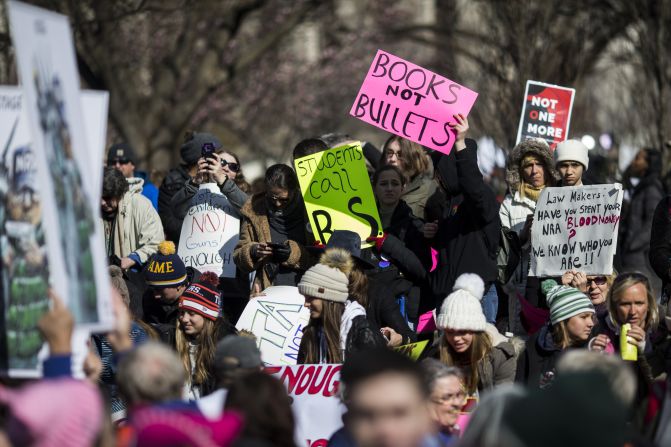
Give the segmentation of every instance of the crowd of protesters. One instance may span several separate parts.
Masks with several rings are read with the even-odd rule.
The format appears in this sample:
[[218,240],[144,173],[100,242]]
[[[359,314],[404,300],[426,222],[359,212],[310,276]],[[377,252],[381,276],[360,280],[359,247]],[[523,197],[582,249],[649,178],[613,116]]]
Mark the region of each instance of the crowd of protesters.
[[[113,294],[115,328],[109,333],[92,335],[84,370],[87,380],[74,380],[71,364],[74,320],[58,296],[51,295],[52,307],[38,324],[50,351],[42,366],[44,378],[18,387],[0,386],[0,400],[4,407],[0,445],[87,446],[297,446],[292,402],[283,385],[266,372],[253,334],[239,332],[234,327],[246,304],[271,286],[294,286],[304,296],[310,319],[303,332],[297,357],[299,364],[342,364],[339,395],[345,409],[342,428],[330,436],[329,446],[671,446],[671,346],[669,300],[671,293],[671,196],[666,196],[660,177],[660,153],[653,149],[642,149],[623,176],[625,193],[616,259],[612,260],[619,273],[595,275],[572,269],[553,279],[529,276],[534,209],[544,187],[587,185],[589,151],[579,140],[565,140],[553,150],[541,140],[524,140],[509,150],[506,172],[508,191],[501,203],[478,169],[476,141],[468,138],[468,118],[456,114],[450,124],[457,138],[450,155],[434,152],[403,138],[392,135],[379,150],[367,142],[362,147],[384,233],[363,241],[357,232],[337,229],[324,246],[311,228],[295,170],[288,163],[269,166],[260,187],[250,188],[238,157],[209,132],[188,132],[180,152],[183,163],[169,172],[158,189],[137,171],[132,147],[116,143],[109,150],[103,178],[101,212]],[[241,220],[239,242],[233,252],[235,279],[187,267],[177,252],[182,224],[200,185],[207,183],[227,199]],[[329,134],[300,141],[292,151],[295,159],[356,141],[347,135]],[[415,362],[390,348],[428,339],[422,358]],[[502,274],[500,255],[503,241],[516,247],[519,257],[509,259]],[[434,310],[435,329],[419,332],[420,316]]]

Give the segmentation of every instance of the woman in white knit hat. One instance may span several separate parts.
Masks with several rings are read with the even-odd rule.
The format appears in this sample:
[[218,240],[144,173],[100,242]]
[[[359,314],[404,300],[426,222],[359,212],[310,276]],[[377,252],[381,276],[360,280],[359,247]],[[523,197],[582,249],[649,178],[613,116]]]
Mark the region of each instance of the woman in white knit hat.
[[307,270],[298,284],[299,292],[305,296],[305,305],[310,311],[310,322],[304,329],[298,354],[298,363],[343,363],[347,355],[355,351],[386,346],[384,338],[372,328],[366,317],[366,311],[361,304],[351,298],[356,287],[356,280],[353,276],[354,260],[345,249],[329,249],[322,256],[319,263]]
[[560,286],[553,280],[545,280],[542,285],[550,311],[550,322],[530,338],[528,342],[524,353],[519,356],[516,377],[516,381],[523,382],[530,386],[543,388],[551,383],[555,374],[555,365],[561,355],[569,349],[578,348],[585,348],[595,325],[595,308],[589,297],[576,288],[565,286]]
[[437,327],[443,331],[438,342],[437,356],[445,364],[459,367],[464,374],[467,392],[471,396],[477,396],[479,392],[490,389],[499,384],[512,382],[515,376],[516,359],[514,346],[506,340],[497,344],[490,333],[494,333],[501,337],[493,326],[487,324],[480,302],[484,293],[484,283],[478,275],[466,273],[457,278],[452,292],[444,301],[437,316]]

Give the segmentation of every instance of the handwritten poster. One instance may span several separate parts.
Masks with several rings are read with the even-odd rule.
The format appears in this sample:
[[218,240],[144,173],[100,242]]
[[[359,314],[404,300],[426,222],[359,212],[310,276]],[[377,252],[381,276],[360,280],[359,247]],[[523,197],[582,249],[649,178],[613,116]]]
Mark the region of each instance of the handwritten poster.
[[270,366],[266,368],[265,372],[272,375],[282,382],[292,400],[292,408],[296,421],[295,434],[297,445],[311,447],[326,447],[329,439],[333,433],[343,426],[342,418],[345,408],[337,395],[342,364],[321,364],[319,365],[279,366]]
[[305,298],[299,292],[297,287],[285,286],[272,286],[263,291],[262,296],[251,299],[245,308],[236,325],[236,329],[251,331],[256,337],[258,346],[261,352],[263,362],[267,365],[293,365],[297,364],[298,351],[302,337],[304,327],[309,323],[309,310],[304,306]]
[[456,139],[456,134],[447,123],[454,123],[453,115],[458,114],[468,115],[479,94],[457,83],[435,73],[382,50],[378,50],[351,109],[350,115],[379,128],[448,155]]
[[221,277],[230,278],[236,278],[236,269],[233,259],[233,251],[239,240],[240,222],[240,217],[238,213],[219,189],[215,183],[201,184],[200,188],[193,198],[192,203],[183,222],[179,241],[178,254],[185,264],[200,271],[212,271]]
[[535,81],[527,81],[522,113],[518,130],[517,143],[525,139],[538,138],[544,139],[553,150],[559,142],[567,140],[575,89],[553,85]]
[[400,346],[393,348],[396,351],[408,357],[414,361],[417,361],[428,344],[428,340],[424,340],[418,342]]
[[371,245],[365,242],[368,237],[383,236],[383,230],[371,184],[365,164],[361,143],[357,143],[330,149],[295,160],[295,166],[308,215],[313,232],[324,245],[335,230],[349,230],[360,234],[363,248]]
[[623,193],[621,184],[597,185],[555,188],[545,188],[538,199],[531,232],[532,252],[530,276],[560,276],[568,270],[578,270],[590,275],[608,275],[612,273],[612,263],[616,248]]

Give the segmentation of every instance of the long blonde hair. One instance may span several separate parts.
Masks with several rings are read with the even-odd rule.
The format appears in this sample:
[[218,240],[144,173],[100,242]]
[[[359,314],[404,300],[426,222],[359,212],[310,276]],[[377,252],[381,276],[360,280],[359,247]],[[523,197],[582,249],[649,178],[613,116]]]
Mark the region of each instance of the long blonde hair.
[[655,330],[659,323],[659,314],[657,302],[652,292],[649,281],[645,275],[636,272],[630,273],[623,273],[617,276],[608,291],[607,298],[608,311],[612,321],[622,324],[617,317],[617,306],[623,293],[629,288],[638,284],[645,285],[648,308],[645,320],[645,330]]
[[204,326],[201,332],[191,341],[197,345],[197,351],[195,365],[191,365],[191,359],[189,353],[189,339],[184,333],[178,319],[176,334],[176,347],[177,351],[191,384],[201,386],[207,383],[213,375],[211,371],[214,357],[220,320],[214,321],[204,317]]
[[447,365],[459,367],[464,373],[465,377],[464,383],[469,394],[475,393],[478,389],[479,377],[478,367],[481,362],[486,360],[493,347],[492,341],[489,335],[485,332],[474,332],[472,343],[467,352],[462,354],[455,352],[447,340],[445,334],[441,336],[439,344],[440,361]]

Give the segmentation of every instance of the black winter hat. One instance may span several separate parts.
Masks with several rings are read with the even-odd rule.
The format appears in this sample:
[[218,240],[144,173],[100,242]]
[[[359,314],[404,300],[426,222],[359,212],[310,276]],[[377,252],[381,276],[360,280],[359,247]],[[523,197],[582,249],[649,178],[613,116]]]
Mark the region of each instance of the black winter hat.
[[129,161],[135,164],[136,160],[134,151],[132,147],[127,143],[123,142],[112,145],[109,149],[107,156],[107,164],[111,165],[117,160],[125,161]]
[[187,141],[185,141],[181,147],[180,152],[181,157],[185,164],[190,165],[196,164],[202,153],[202,149],[205,144],[212,144],[217,151],[222,147],[220,140],[212,134],[204,132],[194,132],[192,138]]

